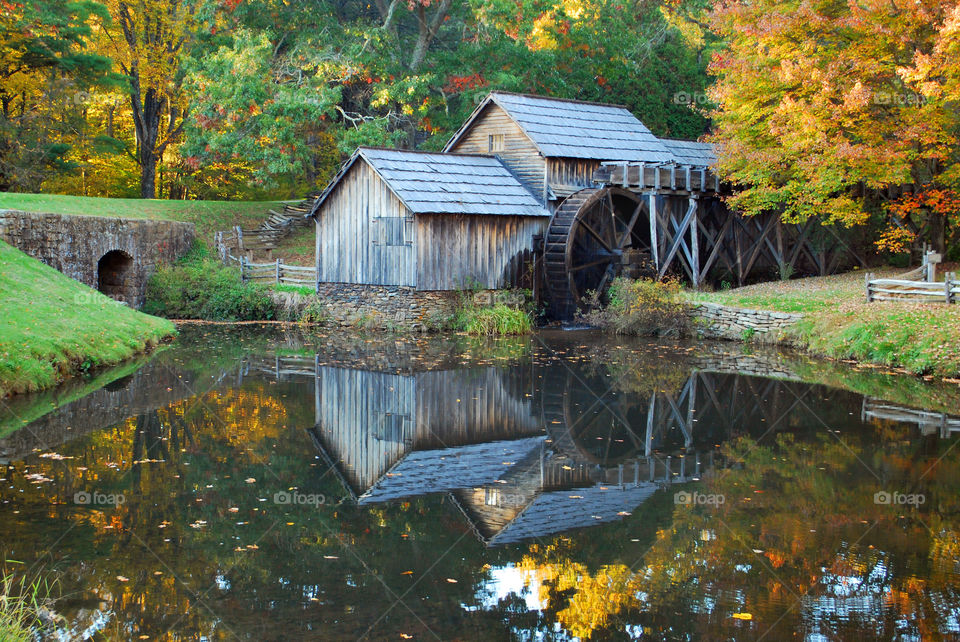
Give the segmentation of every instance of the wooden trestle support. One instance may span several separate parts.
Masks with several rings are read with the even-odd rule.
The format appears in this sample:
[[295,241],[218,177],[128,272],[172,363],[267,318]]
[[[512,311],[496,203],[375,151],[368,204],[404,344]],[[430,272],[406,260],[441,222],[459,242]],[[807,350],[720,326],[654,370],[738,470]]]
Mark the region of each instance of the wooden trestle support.
[[551,219],[544,242],[544,272],[552,316],[566,320],[585,305],[589,292],[602,292],[615,276],[646,276],[658,279],[673,275],[687,279],[694,288],[724,279],[739,286],[752,279],[787,278],[791,275],[826,275],[852,261],[863,263],[832,228],[813,218],[801,224],[784,223],[776,212],[746,218],[725,208],[723,185],[707,167],[674,165],[610,164],[601,166],[593,176],[596,186],[576,191],[561,203]]

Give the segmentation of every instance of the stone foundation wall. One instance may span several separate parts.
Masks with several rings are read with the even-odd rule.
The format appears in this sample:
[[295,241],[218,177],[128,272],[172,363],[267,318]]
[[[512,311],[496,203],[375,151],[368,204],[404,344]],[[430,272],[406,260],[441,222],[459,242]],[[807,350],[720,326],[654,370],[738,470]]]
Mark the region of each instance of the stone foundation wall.
[[[437,327],[451,316],[456,310],[458,293],[453,291],[421,291],[405,286],[382,286],[339,283],[322,283],[317,297],[325,314],[329,315],[331,322],[339,325],[375,329],[400,329],[422,331]],[[299,301],[288,301],[289,306],[305,305],[311,300],[305,297]],[[280,297],[286,297],[287,293],[276,293]]]
[[95,289],[99,285],[98,262],[110,252],[116,251],[130,257],[129,268],[108,275],[104,289],[108,294],[137,308],[143,305],[147,281],[160,263],[171,263],[189,251],[195,237],[194,224],[160,220],[148,220],[22,212],[14,210],[0,210],[0,239],[69,276]]
[[689,312],[696,333],[703,338],[743,341],[747,339],[763,343],[778,343],[784,340],[788,330],[803,318],[800,314],[787,313],[739,308],[710,303],[700,303],[692,306]]

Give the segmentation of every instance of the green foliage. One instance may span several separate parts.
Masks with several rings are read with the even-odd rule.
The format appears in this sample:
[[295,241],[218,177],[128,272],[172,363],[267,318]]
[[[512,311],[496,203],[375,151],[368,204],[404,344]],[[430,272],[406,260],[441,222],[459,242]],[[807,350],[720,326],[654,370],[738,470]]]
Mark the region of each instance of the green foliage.
[[453,324],[455,328],[472,335],[517,335],[529,333],[532,329],[531,317],[523,310],[500,303],[490,307],[475,306],[461,309],[454,320]]
[[313,299],[303,308],[299,315],[298,321],[302,323],[324,325],[330,321],[330,316],[323,303],[316,299]]
[[[188,123],[183,153],[187,166],[195,170],[204,167],[209,178],[235,185],[232,189],[239,190],[241,184],[249,181],[258,186],[277,187],[278,176],[302,176],[315,166],[314,160],[332,152],[334,145],[331,137],[323,135],[323,121],[329,121],[340,98],[340,91],[323,82],[323,78],[314,74],[290,76],[281,71],[292,67],[314,65],[319,54],[306,47],[298,46],[275,58],[275,48],[267,33],[241,28],[236,31],[231,45],[191,62],[189,87],[196,106]],[[303,60],[306,55],[312,56],[310,64]],[[331,172],[334,165],[327,163],[327,173]]]
[[223,265],[218,261],[208,257],[205,248],[194,248],[192,253],[173,266],[161,266],[148,282],[144,312],[175,319],[199,319],[220,321],[269,320],[276,316],[275,306],[269,295],[266,287],[253,283],[243,282],[236,267]]
[[616,278],[607,291],[607,305],[601,305],[599,296],[595,293],[588,300],[588,310],[578,316],[585,322],[618,334],[651,335],[680,334],[687,326],[686,305],[680,284],[675,281],[656,281],[649,279],[637,279]]

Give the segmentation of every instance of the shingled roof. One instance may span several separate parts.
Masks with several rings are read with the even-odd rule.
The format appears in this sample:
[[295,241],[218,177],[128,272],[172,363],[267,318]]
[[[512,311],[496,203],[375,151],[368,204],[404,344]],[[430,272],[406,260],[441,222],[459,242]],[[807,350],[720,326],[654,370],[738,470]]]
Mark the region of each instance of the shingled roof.
[[597,485],[592,487],[553,491],[540,494],[516,517],[501,530],[486,541],[487,546],[497,546],[550,535],[573,529],[587,527],[618,520],[638,507],[658,490],[658,485],[648,482],[624,487]]
[[413,214],[456,214],[534,216],[549,216],[550,214],[530,191],[510,171],[500,160],[493,156],[421,152],[360,147],[316,201],[310,216],[317,213],[325,200],[336,188],[340,180],[359,159],[368,163]]
[[713,165],[717,160],[714,148],[710,143],[662,138],[660,140],[672,154],[676,163],[684,165],[705,166],[707,167]]
[[545,437],[529,437],[509,441],[505,440],[409,453],[398,462],[369,489],[359,497],[358,504],[370,504],[414,496],[418,496],[493,483],[498,479],[518,461],[544,445]]
[[544,157],[584,158],[596,160],[659,163],[669,162],[673,160],[670,152],[650,130],[627,109],[621,106],[498,92],[492,92],[477,108],[461,129],[451,138],[445,149],[449,150],[471,126],[474,120],[492,103],[500,106],[534,143]]

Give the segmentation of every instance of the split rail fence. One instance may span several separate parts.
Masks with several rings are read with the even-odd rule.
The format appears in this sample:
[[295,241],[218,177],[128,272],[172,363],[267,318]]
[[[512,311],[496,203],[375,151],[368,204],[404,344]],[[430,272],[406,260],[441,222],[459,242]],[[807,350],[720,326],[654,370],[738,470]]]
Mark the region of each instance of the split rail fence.
[[228,261],[238,263],[243,281],[271,281],[276,284],[281,284],[305,287],[307,286],[316,287],[316,269],[312,267],[306,267],[286,264],[279,258],[272,262],[266,263],[257,263],[251,262],[242,257],[238,258],[228,254]]
[[919,302],[943,302],[951,304],[960,302],[960,285],[956,273],[948,272],[942,282],[936,280],[936,266],[941,257],[928,251],[924,256],[924,262],[919,268],[893,278],[874,278],[873,273],[865,273],[866,302],[913,300]]

